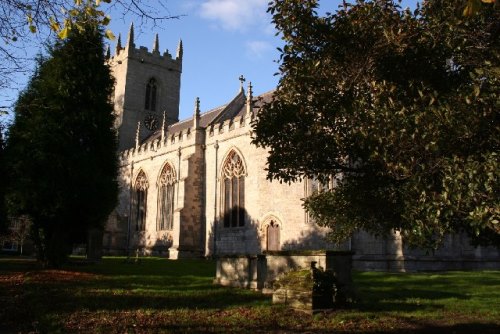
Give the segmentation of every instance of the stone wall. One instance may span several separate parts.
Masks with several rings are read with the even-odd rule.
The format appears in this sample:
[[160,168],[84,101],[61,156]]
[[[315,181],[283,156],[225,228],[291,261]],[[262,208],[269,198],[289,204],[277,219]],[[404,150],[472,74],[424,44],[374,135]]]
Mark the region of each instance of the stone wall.
[[[206,168],[205,189],[206,207],[205,211],[206,223],[206,255],[243,254],[258,254],[267,250],[266,237],[266,226],[271,221],[275,221],[279,226],[280,249],[325,249],[329,246],[324,239],[326,230],[306,221],[306,216],[301,200],[305,195],[304,182],[299,182],[288,184],[268,180],[265,170],[267,161],[267,150],[257,147],[251,143],[250,124],[254,116],[247,113],[245,116],[226,121],[222,124],[206,130]],[[225,158],[231,150],[235,150],[244,161],[246,171],[245,182],[245,227],[224,228],[221,219],[220,205],[221,201],[221,168]]]
[[265,293],[271,293],[274,281],[282,274],[292,270],[311,267],[311,263],[315,262],[317,267],[321,267],[325,270],[332,270],[335,274],[339,282],[344,285],[350,285],[352,281],[351,273],[352,263],[352,253],[339,251],[302,251],[300,252],[282,251],[259,255],[234,255],[222,256],[217,259],[216,276],[214,282],[221,285],[248,288],[261,290]]
[[463,234],[448,235],[442,246],[433,252],[420,249],[410,249],[405,246],[399,232],[393,232],[384,237],[378,237],[372,236],[365,232],[358,232],[351,238],[351,246],[355,254],[353,258],[353,265],[356,270],[369,271],[396,271],[403,272],[426,271],[500,269],[500,250],[494,247],[475,247],[471,245],[468,237]]

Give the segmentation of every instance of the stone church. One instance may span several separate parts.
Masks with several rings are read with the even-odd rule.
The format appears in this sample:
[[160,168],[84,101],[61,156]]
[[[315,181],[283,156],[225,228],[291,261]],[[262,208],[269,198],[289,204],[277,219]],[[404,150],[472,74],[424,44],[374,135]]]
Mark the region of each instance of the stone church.
[[272,98],[272,92],[254,97],[251,83],[244,87],[242,77],[239,91],[226,105],[202,112],[199,99],[195,100],[191,119],[179,120],[179,106],[183,53],[182,41],[178,44],[175,56],[166,51],[160,54],[158,36],[154,40],[152,50],[134,45],[134,32],[131,26],[126,43],[123,47],[119,38],[113,55],[108,54],[109,64],[116,81],[114,96],[116,123],[119,135],[120,187],[119,204],[106,225],[103,240],[105,252],[109,254],[139,253],[165,256],[171,259],[229,254],[260,254],[266,251],[336,249],[353,250],[355,268],[380,270],[431,269],[449,268],[456,269],[500,267],[498,249],[472,247],[464,236],[450,236],[444,247],[431,256],[423,252],[406,250],[398,234],[389,235],[385,238],[376,238],[361,232],[342,245],[330,245],[324,238],[327,231],[314,223],[303,209],[301,199],[327,185],[311,180],[289,184],[269,181],[266,177],[267,150],[251,145],[252,135],[251,121],[257,116],[261,105]]

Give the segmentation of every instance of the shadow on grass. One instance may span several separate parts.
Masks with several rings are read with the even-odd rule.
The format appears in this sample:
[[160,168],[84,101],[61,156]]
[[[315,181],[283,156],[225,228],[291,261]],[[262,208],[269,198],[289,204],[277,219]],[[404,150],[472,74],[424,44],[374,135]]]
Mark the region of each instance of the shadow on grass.
[[[37,308],[56,313],[77,311],[82,309],[91,310],[131,311],[139,309],[160,310],[169,310],[182,308],[191,309],[221,309],[231,307],[256,305],[269,302],[270,298],[254,292],[244,290],[232,289],[209,286],[201,286],[197,289],[182,289],[182,287],[167,287],[158,290],[124,284],[115,284],[111,280],[108,284],[100,281],[98,285],[88,284],[69,284],[65,286],[58,284],[51,286],[47,284],[26,284],[24,288],[25,296],[29,299],[32,308]],[[46,300],[51,300],[51,304],[46,304]]]
[[[68,325],[89,326],[88,331],[116,333],[133,332],[163,332],[174,333],[197,332],[285,333],[340,333],[344,332],[411,333],[500,333],[500,322],[495,320],[499,310],[489,311],[499,299],[500,275],[496,272],[460,272],[416,274],[354,273],[354,280],[361,300],[350,309],[336,311],[321,318],[311,317],[271,305],[270,297],[252,291],[214,286],[215,266],[214,261],[170,261],[158,258],[143,258],[141,263],[125,262],[123,258],[105,258],[101,264],[89,264],[79,261],[71,263],[60,271],[38,270],[33,261],[19,260],[9,261],[0,257],[0,333],[37,331],[32,328],[42,328],[41,332],[66,331]],[[143,319],[142,328],[136,328],[136,322],[137,318]]]
[[183,308],[203,309],[224,308],[245,305],[255,305],[270,302],[270,298],[254,291],[220,287],[212,284],[215,273],[215,263],[211,261],[168,261],[164,259],[144,259],[142,264],[124,263],[123,259],[106,259],[103,263],[90,265],[70,264],[61,271],[69,276],[73,273],[88,273],[94,275],[82,280],[79,276],[68,279],[58,279],[59,272],[39,271],[34,263],[11,261],[8,266],[0,268],[0,274],[23,272],[21,297],[35,310],[44,310],[54,312],[69,312],[81,309],[98,310],[114,310],[157,309],[161,310]]
[[417,322],[412,325],[416,328],[400,329],[389,330],[378,332],[379,333],[396,333],[419,334],[468,334],[472,333],[491,334],[496,334],[500,332],[500,325],[492,323],[470,322],[462,324],[446,325],[438,325],[434,323],[422,322]]

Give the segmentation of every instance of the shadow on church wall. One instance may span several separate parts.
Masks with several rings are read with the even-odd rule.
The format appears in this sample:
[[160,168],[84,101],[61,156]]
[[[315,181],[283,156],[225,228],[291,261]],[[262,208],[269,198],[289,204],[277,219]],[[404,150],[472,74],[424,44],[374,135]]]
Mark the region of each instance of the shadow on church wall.
[[[245,209],[235,208],[217,219],[209,233],[207,242],[209,254],[212,256],[241,254],[239,255],[250,254],[256,255],[262,253],[261,242],[261,236],[259,233],[259,228],[258,221],[252,218]],[[240,210],[245,220],[245,224],[244,226],[225,226],[224,222],[229,222],[229,225],[231,225],[232,219],[239,214]]]
[[165,257],[163,256],[168,256],[168,250],[173,244],[173,239],[171,233],[165,233],[158,237],[157,237],[151,247],[149,247],[152,253],[152,255]]
[[299,237],[294,239],[285,241],[282,245],[282,250],[328,250],[335,249],[348,250],[344,249],[343,245],[337,246],[326,239],[326,232],[315,226],[310,230],[306,231],[306,230],[301,231]]

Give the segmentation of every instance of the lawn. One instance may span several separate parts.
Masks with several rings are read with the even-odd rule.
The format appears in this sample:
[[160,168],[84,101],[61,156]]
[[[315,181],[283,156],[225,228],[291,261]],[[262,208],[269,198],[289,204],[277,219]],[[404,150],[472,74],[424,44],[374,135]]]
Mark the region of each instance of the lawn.
[[292,333],[384,332],[391,333],[500,333],[500,271],[394,274],[369,272],[353,274],[359,301],[347,309],[313,315],[296,312],[280,306],[273,306],[270,297],[248,290],[218,287],[211,284],[215,274],[215,262],[206,260],[193,260],[171,261],[159,258],[142,258],[140,263],[126,262],[124,258],[106,258],[99,264],[89,265],[77,260],[61,270],[39,270],[33,260],[1,257],[0,262],[0,333],[185,333],[189,332]]

